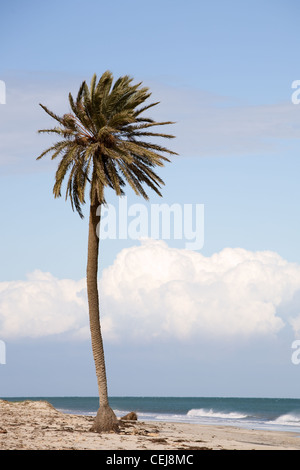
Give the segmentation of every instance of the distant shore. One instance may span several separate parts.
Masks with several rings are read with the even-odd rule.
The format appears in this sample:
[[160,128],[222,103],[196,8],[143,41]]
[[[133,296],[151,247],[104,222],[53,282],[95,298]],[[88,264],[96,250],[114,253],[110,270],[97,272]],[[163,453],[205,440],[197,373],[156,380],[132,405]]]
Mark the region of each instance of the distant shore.
[[128,421],[120,421],[120,430],[118,434],[112,433],[98,434],[90,431],[93,420],[91,416],[76,415],[66,414],[56,410],[50,403],[43,401],[10,402],[5,400],[0,400],[0,450],[175,450],[293,450],[300,450],[300,437],[296,434],[288,432],[268,431],[244,429],[228,426],[215,426],[183,423]]

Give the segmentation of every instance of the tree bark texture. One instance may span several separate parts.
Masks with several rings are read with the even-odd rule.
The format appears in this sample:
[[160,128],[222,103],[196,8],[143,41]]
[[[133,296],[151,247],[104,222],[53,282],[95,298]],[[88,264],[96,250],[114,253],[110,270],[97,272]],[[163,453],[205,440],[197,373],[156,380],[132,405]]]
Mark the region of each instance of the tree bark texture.
[[98,291],[98,266],[99,244],[99,238],[97,232],[97,225],[99,221],[99,211],[97,212],[99,205],[91,205],[90,210],[89,225],[88,248],[87,273],[87,289],[90,327],[92,347],[98,385],[99,397],[99,408],[92,430],[99,432],[115,430],[118,428],[117,419],[113,411],[109,406],[107,386],[107,382],[105,360],[103,344],[100,321],[99,296]]

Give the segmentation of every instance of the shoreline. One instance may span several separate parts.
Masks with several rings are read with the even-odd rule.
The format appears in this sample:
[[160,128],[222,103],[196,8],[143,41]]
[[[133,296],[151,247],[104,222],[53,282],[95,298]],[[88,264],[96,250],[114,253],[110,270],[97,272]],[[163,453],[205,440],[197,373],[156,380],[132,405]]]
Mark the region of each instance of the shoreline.
[[120,420],[120,432],[98,434],[90,431],[93,420],[93,416],[67,414],[57,410],[47,401],[32,401],[12,402],[5,400],[0,400],[0,450],[128,450],[174,450],[196,451],[201,450],[300,450],[300,443],[299,434],[287,431],[270,431],[226,426],[154,421],[126,421]]

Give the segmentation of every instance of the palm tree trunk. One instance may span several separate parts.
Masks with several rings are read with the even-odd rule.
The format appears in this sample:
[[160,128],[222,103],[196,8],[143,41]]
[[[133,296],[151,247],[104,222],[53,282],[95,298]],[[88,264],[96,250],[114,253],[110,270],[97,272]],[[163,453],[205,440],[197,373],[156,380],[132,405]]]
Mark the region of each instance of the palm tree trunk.
[[99,243],[99,238],[96,231],[99,218],[97,214],[97,209],[99,206],[95,204],[90,206],[89,230],[88,245],[87,276],[87,288],[89,311],[89,316],[92,348],[96,371],[97,380],[98,384],[99,398],[100,405],[92,430],[99,432],[105,431],[118,430],[117,419],[112,409],[110,408],[108,398],[106,371],[103,344],[101,331],[98,286],[98,265]]

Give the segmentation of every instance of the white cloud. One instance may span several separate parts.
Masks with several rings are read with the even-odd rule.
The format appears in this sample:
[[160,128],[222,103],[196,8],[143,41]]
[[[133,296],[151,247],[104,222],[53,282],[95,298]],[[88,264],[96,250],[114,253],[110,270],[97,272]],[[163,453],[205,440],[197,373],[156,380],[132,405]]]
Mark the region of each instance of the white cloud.
[[4,339],[24,337],[29,337],[34,338],[66,333],[75,336],[86,334],[87,326],[87,312],[85,292],[85,281],[59,280],[48,273],[44,273],[36,270],[35,272],[28,275],[26,280],[22,281],[18,281],[4,282],[0,283],[0,336]]
[[113,265],[104,271],[101,283],[101,288],[105,310],[110,316],[110,331],[116,337],[121,338],[124,331],[132,337],[138,338],[173,337],[184,340],[208,335],[214,337],[229,337],[239,335],[268,334],[276,334],[284,327],[286,319],[277,314],[278,307],[284,302],[290,302],[294,295],[300,288],[300,266],[284,261],[277,253],[267,252],[252,253],[246,250],[227,248],[210,257],[205,257],[199,253],[185,250],[171,249],[161,242],[147,241],[142,246],[123,250],[117,257]]
[[171,131],[178,137],[170,144],[182,156],[212,157],[217,156],[235,156],[272,154],[272,155],[281,153],[283,148],[286,153],[289,149],[282,145],[287,142],[291,145],[294,139],[300,139],[300,120],[299,105],[292,104],[292,89],[290,89],[290,100],[283,102],[249,104],[240,100],[236,100],[234,96],[225,96],[204,90],[171,86],[167,86],[153,82],[149,84],[150,88],[161,103],[161,108],[153,111],[159,119],[161,112],[163,119],[171,119],[177,123]]
[[[299,107],[291,102],[249,106],[243,103],[232,102],[231,98],[212,94],[206,91],[179,87],[169,87],[161,83],[148,83],[144,80],[145,84],[151,88],[153,101],[161,101],[159,106],[151,109],[151,116],[159,120],[176,120],[176,125],[169,127],[168,131],[176,135],[176,139],[167,144],[182,156],[218,156],[263,154],[282,152],[282,141],[291,143],[300,137],[300,118]],[[53,142],[53,136],[37,135],[37,129],[52,127],[56,124],[39,106],[40,101],[58,114],[64,114],[68,109],[68,92],[76,93],[83,78],[89,81],[90,77],[68,76],[62,75],[47,77],[40,75],[34,76],[30,75],[8,79],[6,84],[7,92],[7,104],[0,107],[0,165],[2,171],[13,172],[44,171],[50,168],[50,158],[46,159],[42,165],[35,161],[36,157]]]
[[[238,248],[226,248],[208,258],[196,252],[171,248],[161,241],[147,240],[142,245],[125,249],[120,252],[111,266],[105,269],[100,281],[102,325],[106,341],[134,341],[143,342],[168,339],[187,341],[199,338],[228,338],[264,335],[277,335],[287,324],[298,334],[300,326],[300,314],[298,310],[300,295],[300,266],[286,261],[274,252],[252,252]],[[28,276],[25,281],[0,282],[0,338],[43,337],[51,335],[63,335],[69,338],[89,338],[89,333],[85,278],[79,281],[55,279],[51,274],[37,271]]]
[[36,161],[36,157],[58,139],[55,137],[45,134],[40,135],[36,132],[40,129],[55,127],[56,122],[47,115],[38,104],[41,103],[45,105],[51,110],[60,115],[66,113],[69,107],[68,98],[68,92],[76,93],[81,82],[81,77],[72,77],[63,75],[57,76],[50,76],[27,74],[20,74],[7,79],[6,84],[6,91],[7,97],[6,104],[0,107],[0,162],[1,172],[36,172],[51,168],[50,158],[46,159],[42,165]]

